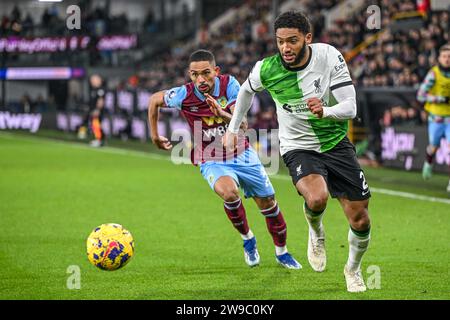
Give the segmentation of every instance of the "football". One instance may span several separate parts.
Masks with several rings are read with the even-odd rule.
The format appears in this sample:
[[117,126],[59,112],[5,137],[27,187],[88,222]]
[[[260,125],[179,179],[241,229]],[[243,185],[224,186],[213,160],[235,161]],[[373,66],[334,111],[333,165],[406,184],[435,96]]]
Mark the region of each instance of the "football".
[[102,270],[111,271],[121,268],[127,264],[134,254],[134,241],[131,233],[119,224],[109,223],[100,225],[92,231],[87,240],[87,253],[89,261],[95,266]]

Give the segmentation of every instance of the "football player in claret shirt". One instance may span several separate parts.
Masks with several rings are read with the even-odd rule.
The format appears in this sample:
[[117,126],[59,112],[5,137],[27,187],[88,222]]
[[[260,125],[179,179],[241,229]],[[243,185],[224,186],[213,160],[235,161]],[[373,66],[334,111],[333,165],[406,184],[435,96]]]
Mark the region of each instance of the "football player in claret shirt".
[[224,202],[224,210],[229,219],[240,234],[243,240],[245,262],[251,267],[259,264],[260,259],[256,244],[256,238],[249,227],[244,206],[239,193],[239,186],[243,189],[246,198],[252,197],[265,218],[268,230],[272,237],[275,245],[275,253],[276,261],[286,268],[293,269],[300,269],[301,265],[291,256],[286,247],[287,229],[283,215],[274,196],[275,192],[269,179],[255,151],[250,147],[247,139],[242,139],[237,151],[226,154],[222,145],[221,139],[231,118],[235,103],[240,87],[238,81],[232,76],[219,74],[220,69],[216,65],[214,56],[209,50],[198,50],[191,54],[189,61],[189,74],[192,81],[182,86],[158,92],[152,95],[149,105],[148,114],[151,132],[151,138],[154,144],[165,150],[169,150],[173,147],[168,139],[158,134],[158,112],[160,107],[178,108],[187,121],[195,136],[201,135],[201,143],[194,144],[194,148],[191,157],[194,164],[199,166],[201,173],[212,189]]
[[307,16],[300,12],[291,11],[281,14],[274,23],[275,35],[279,53],[261,60],[256,63],[248,78],[241,87],[236,103],[235,111],[223,140],[228,151],[233,149],[242,120],[249,109],[254,93],[266,89],[276,103],[279,127],[280,151],[297,190],[304,198],[304,214],[309,225],[308,258],[311,267],[318,272],[323,272],[326,266],[325,235],[322,219],[327,203],[329,193],[339,201],[350,224],[348,235],[349,253],[344,272],[348,292],[360,292],[366,290],[361,269],[362,258],[368,247],[370,239],[370,222],[368,210],[370,191],[363,172],[357,160],[354,147],[347,137],[348,121],[356,116],[356,93],[345,60],[338,50],[332,46],[324,43],[311,43],[312,39],[311,26]]

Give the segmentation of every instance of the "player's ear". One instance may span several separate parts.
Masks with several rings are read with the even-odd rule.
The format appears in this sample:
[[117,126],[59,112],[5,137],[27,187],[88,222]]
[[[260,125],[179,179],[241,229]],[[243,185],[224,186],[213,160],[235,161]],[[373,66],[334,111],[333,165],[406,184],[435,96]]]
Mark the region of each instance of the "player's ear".
[[195,81],[194,80],[189,69],[186,70],[186,75],[188,79],[191,79],[191,81]]
[[306,44],[310,44],[312,41],[312,33],[307,33],[305,36],[305,40]]
[[216,75],[220,75],[221,69],[219,66],[215,66],[214,69],[216,73]]

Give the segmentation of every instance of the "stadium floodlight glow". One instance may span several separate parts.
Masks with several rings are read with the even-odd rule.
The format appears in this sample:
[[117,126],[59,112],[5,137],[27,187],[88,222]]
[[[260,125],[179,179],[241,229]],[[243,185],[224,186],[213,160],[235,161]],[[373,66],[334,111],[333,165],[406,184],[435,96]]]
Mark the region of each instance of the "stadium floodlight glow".
[[61,2],[64,0],[37,0],[40,2]]

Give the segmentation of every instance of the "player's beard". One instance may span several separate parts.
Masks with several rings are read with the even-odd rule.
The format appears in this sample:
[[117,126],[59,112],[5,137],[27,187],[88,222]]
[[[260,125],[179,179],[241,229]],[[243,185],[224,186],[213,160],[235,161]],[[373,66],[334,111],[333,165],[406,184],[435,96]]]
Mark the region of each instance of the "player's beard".
[[297,54],[295,59],[293,62],[289,63],[288,63],[284,60],[281,52],[279,52],[279,53],[284,64],[289,67],[295,66],[299,64],[305,56],[307,52],[307,47],[309,46],[305,43],[307,42],[305,40],[304,43],[298,54]]

